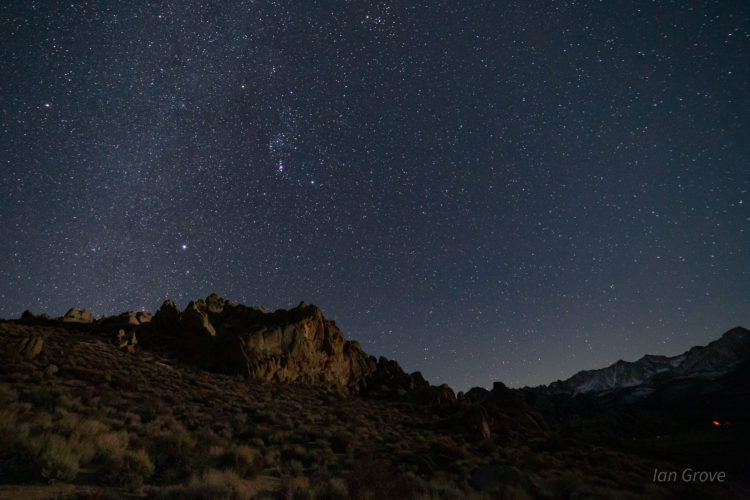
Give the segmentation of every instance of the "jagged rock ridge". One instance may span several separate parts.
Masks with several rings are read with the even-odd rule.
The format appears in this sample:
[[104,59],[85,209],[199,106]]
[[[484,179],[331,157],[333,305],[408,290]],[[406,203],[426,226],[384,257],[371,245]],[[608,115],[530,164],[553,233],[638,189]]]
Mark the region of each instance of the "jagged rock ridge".
[[178,357],[208,370],[232,374],[245,373],[249,378],[270,381],[320,383],[340,389],[358,391],[367,376],[375,370],[375,363],[362,350],[357,342],[346,340],[334,321],[325,319],[321,310],[315,306],[303,303],[291,310],[281,310],[269,313],[261,308],[237,305],[214,294],[203,300],[191,301],[181,313],[172,301],[166,301],[153,317],[148,332],[143,334],[145,342],[168,344]]
[[406,398],[446,406],[456,401],[455,395],[449,386],[432,387],[419,372],[406,374],[396,361],[373,357],[364,352],[358,342],[346,339],[334,321],[326,319],[318,307],[301,303],[294,309],[268,312],[261,307],[250,307],[232,302],[213,293],[204,300],[191,301],[181,312],[172,300],[166,300],[153,316],[146,312],[128,312],[94,321],[93,316],[86,310],[71,309],[63,318],[51,319],[45,315],[35,316],[26,310],[21,321],[32,323],[61,321],[76,324],[109,338],[112,343],[132,351],[136,345],[146,349],[156,349],[202,369],[225,374],[241,374],[255,380],[285,382],[301,382],[324,385],[336,390],[352,393],[365,393],[372,396]]

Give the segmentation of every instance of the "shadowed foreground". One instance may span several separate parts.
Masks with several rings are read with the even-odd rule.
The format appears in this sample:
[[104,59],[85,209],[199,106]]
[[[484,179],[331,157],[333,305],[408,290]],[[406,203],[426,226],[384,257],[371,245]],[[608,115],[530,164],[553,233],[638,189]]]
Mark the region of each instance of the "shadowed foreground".
[[[171,337],[146,321],[114,320],[53,320],[26,315],[23,321],[0,322],[0,498],[8,498],[546,498],[742,498],[750,496],[744,467],[748,438],[743,421],[703,426],[703,416],[694,412],[675,417],[661,408],[629,407],[531,390],[511,390],[497,383],[491,392],[478,388],[456,397],[448,388],[432,388],[417,374],[407,375],[388,360],[351,363],[358,345],[340,349],[336,374],[321,374],[317,383],[305,363],[295,365],[300,380],[278,381],[274,370],[247,358],[254,355],[247,342],[244,357],[265,379],[243,369],[233,374],[222,374],[212,358],[196,364],[194,349],[174,350],[181,335],[179,314],[173,319]],[[703,471],[725,471],[725,482],[661,481],[660,470],[681,473],[687,467]],[[308,313],[278,311],[263,324],[307,325],[318,309]],[[223,322],[211,318],[204,300],[196,304],[198,324],[212,325],[214,339],[221,336]],[[307,348],[290,333],[298,361]],[[284,364],[290,357],[281,348],[272,362]],[[329,358],[321,357],[312,368],[319,371],[330,365]],[[312,339],[312,329],[299,327]]]

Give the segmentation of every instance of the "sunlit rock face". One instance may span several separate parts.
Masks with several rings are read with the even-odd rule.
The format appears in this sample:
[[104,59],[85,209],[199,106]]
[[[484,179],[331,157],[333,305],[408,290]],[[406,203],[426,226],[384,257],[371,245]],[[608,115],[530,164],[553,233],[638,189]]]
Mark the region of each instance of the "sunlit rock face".
[[79,310],[75,308],[70,308],[67,312],[62,319],[63,322],[86,323],[93,323],[94,319],[92,313],[85,309]]
[[326,319],[318,307],[302,303],[292,310],[280,310],[270,313],[261,308],[234,304],[230,301],[213,294],[203,300],[192,301],[181,313],[172,301],[166,301],[154,316],[145,334],[147,343],[168,345],[178,357],[206,369],[231,374],[245,374],[250,378],[268,381],[321,383],[336,389],[357,392],[366,385],[366,379],[376,368],[376,364],[355,341],[347,341],[334,322]]
[[365,393],[373,397],[404,400],[435,405],[440,408],[450,407],[457,399],[449,386],[432,387],[419,372],[406,374],[396,361],[370,356],[364,352],[358,342],[346,339],[334,321],[327,320],[319,308],[302,302],[294,309],[269,312],[261,307],[248,307],[212,294],[206,298],[192,301],[181,312],[172,300],[166,300],[155,314],[127,312],[97,321],[94,328],[107,334],[117,335],[118,329],[137,333],[138,345],[147,349],[162,349],[164,353],[206,370],[233,375],[242,374],[253,380],[284,382],[301,382],[325,386],[335,390],[350,393]]

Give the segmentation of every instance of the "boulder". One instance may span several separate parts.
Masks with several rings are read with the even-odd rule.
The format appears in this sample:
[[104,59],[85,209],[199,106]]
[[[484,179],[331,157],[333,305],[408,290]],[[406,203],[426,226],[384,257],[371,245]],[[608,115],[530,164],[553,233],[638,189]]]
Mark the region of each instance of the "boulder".
[[24,324],[44,324],[52,321],[49,315],[45,314],[35,315],[30,310],[26,310],[21,314],[20,322]]
[[17,347],[17,351],[24,357],[28,360],[32,360],[38,356],[41,352],[44,344],[44,339],[40,336],[35,337],[27,337],[22,339],[19,343]]
[[438,407],[443,409],[452,407],[456,403],[457,399],[453,389],[446,384],[442,384],[434,389],[434,395],[433,404]]
[[207,297],[205,301],[208,312],[213,313],[220,313],[224,311],[225,307],[231,307],[235,305],[229,300],[221,297],[216,294],[217,293],[213,293]]
[[203,300],[199,300],[190,302],[179,318],[180,328],[184,334],[193,336],[202,337],[208,336],[213,337],[217,335],[214,327],[209,320],[208,313],[208,308],[206,304]]
[[85,309],[79,310],[75,308],[70,308],[63,317],[61,321],[65,322],[82,323],[89,324],[94,322],[94,319],[92,313]]
[[151,323],[154,328],[158,330],[171,332],[175,330],[178,326],[180,311],[172,300],[165,300],[151,320]]
[[150,312],[144,311],[139,311],[135,313],[135,314],[139,324],[143,324],[148,323],[150,322],[152,318],[152,314]]
[[119,329],[117,336],[117,344],[120,349],[126,350],[130,352],[134,352],[135,347],[138,343],[135,330],[132,330],[127,334],[124,329]]
[[124,312],[116,316],[112,316],[104,318],[99,322],[101,329],[105,331],[116,331],[120,329],[126,329],[140,326],[151,321],[151,314],[143,311],[136,312],[132,311]]
[[472,405],[464,410],[454,417],[454,429],[463,434],[469,441],[480,441],[490,439],[491,435],[490,420],[486,411],[480,405]]

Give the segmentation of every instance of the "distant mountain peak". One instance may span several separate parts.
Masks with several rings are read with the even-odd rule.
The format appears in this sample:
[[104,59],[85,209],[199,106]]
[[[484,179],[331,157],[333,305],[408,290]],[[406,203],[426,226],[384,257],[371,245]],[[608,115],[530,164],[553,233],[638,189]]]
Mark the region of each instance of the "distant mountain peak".
[[541,386],[536,389],[549,394],[600,394],[620,389],[646,385],[658,376],[660,380],[678,377],[686,378],[697,377],[712,379],[726,373],[739,363],[750,359],[750,331],[739,326],[726,332],[718,339],[705,346],[696,346],[679,355],[670,356],[647,354],[634,362],[620,360],[605,368],[582,371],[563,381],[559,380],[546,386]]

